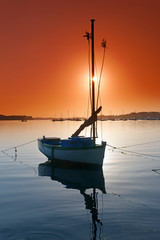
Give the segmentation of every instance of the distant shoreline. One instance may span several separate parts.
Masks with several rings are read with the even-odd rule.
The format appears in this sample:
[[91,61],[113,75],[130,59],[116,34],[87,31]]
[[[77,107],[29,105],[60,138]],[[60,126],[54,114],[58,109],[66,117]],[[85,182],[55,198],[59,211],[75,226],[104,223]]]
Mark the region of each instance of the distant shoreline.
[[[131,112],[133,113],[118,115],[102,115],[98,116],[98,120],[105,121],[110,120],[114,121],[117,120],[124,120],[122,121],[129,120],[160,120],[160,112]],[[28,121],[29,120],[44,120],[61,121],[67,121],[65,120],[72,121],[83,121],[86,119],[82,117],[58,118],[46,117],[35,117],[23,115],[10,115],[8,116],[4,115],[0,115],[0,121],[11,120],[9,121],[18,120],[24,122]]]
[[18,115],[10,115],[8,116],[4,115],[0,115],[0,120],[18,120],[22,121],[33,120],[32,116]]

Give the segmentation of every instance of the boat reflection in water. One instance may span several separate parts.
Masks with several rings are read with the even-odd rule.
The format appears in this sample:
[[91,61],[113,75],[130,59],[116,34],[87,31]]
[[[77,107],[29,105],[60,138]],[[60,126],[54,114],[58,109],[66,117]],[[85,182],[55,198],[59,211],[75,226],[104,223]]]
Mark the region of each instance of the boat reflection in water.
[[[82,165],[79,167],[70,165],[66,165],[59,163],[54,163],[50,161],[45,162],[47,163],[43,163],[39,164],[38,170],[39,176],[47,176],[51,177],[52,180],[60,182],[68,188],[71,189],[75,189],[79,190],[82,195],[84,196],[85,206],[86,209],[90,210],[91,215],[92,219],[92,238],[90,238],[94,240],[99,239],[101,239],[102,235],[97,233],[99,229],[100,233],[101,233],[102,224],[103,226],[102,222],[98,217],[98,194],[97,190],[99,190],[104,194],[106,193],[105,188],[105,184],[102,167],[97,168],[93,167],[93,168],[86,169],[86,166],[83,167]],[[88,189],[92,189],[92,192],[90,194],[86,193],[87,188]]]

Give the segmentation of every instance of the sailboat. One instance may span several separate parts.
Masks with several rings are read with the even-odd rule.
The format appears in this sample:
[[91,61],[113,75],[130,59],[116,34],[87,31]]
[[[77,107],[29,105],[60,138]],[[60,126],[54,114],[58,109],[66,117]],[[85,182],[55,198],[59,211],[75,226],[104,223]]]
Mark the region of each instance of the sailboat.
[[[44,136],[40,139],[38,139],[38,147],[41,152],[50,160],[55,161],[63,161],[64,163],[69,162],[67,163],[86,164],[103,165],[104,154],[105,152],[106,142],[103,141],[99,144],[96,143],[97,131],[96,126],[97,118],[97,114],[101,111],[102,107],[101,106],[96,109],[95,98],[95,78],[94,55],[94,19],[91,19],[91,33],[86,32],[84,36],[90,42],[91,40],[91,82],[90,86],[91,106],[91,116],[86,120],[84,122],[72,136],[67,139],[61,139],[56,137],[50,138]],[[83,129],[91,125],[91,136],[87,137],[79,136]],[[106,41],[103,40],[101,47],[102,46],[105,50],[106,46]]]

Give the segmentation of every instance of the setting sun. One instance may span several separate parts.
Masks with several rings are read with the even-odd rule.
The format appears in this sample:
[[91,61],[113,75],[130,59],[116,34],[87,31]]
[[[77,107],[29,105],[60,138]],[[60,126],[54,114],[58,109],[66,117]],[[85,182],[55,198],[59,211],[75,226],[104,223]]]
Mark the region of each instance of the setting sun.
[[94,75],[93,80],[96,84],[97,80],[97,77],[95,76]]

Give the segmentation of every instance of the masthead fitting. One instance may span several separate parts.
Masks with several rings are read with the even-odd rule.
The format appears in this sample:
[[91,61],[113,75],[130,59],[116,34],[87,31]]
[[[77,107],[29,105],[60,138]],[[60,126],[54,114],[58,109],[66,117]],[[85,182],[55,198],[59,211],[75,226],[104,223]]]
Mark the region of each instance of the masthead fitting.
[[87,30],[83,36],[84,37],[88,38],[86,39],[89,40],[90,36],[89,31],[88,33]]
[[107,45],[107,41],[103,38],[101,44],[102,49],[103,48],[107,48],[106,45]]

